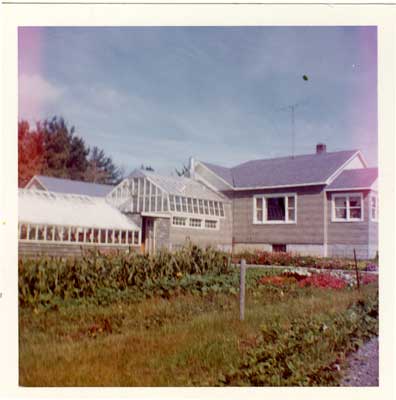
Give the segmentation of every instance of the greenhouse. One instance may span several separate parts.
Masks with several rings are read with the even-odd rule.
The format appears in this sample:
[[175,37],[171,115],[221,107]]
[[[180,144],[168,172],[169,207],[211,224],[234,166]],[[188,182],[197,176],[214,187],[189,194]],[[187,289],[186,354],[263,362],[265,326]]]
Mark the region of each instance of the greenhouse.
[[175,178],[162,176],[151,172],[138,170],[133,173],[107,195],[108,200],[122,211],[132,213],[179,213],[208,216],[224,217],[224,210],[222,198],[217,194],[202,184],[187,177],[179,177]]
[[231,231],[231,201],[199,181],[186,177],[167,177],[148,171],[136,170],[115,187],[108,186],[103,188],[91,183],[39,176],[33,177],[27,189],[19,189],[19,249],[21,253],[31,254],[41,252],[56,254],[78,254],[79,247],[93,246],[102,248],[133,247],[140,251],[152,253],[163,248],[171,250],[183,245],[189,240],[205,245],[222,244],[225,240],[230,241]]
[[[152,253],[161,248],[174,249],[184,244],[187,240],[191,240],[202,245],[208,245],[220,243],[227,237],[231,235],[231,223],[230,219],[231,209],[230,200],[218,192],[217,193],[199,181],[183,176],[172,177],[160,175],[151,171],[141,170],[135,170],[106,196],[107,200],[125,214],[131,217],[142,229],[142,250]],[[228,219],[226,215],[226,207],[228,211]]]
[[82,195],[55,193],[43,190],[19,189],[19,202],[18,206],[19,216],[19,241],[24,242],[34,242],[59,243],[67,245],[80,244],[115,246],[138,246],[140,242],[140,231],[139,227],[114,207],[107,203],[104,198]]

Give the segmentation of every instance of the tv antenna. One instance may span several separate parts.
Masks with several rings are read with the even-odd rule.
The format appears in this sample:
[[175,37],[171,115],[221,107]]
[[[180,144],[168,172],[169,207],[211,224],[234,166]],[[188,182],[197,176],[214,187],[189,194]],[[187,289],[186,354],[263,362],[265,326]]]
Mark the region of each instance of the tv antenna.
[[306,104],[308,100],[304,100],[306,101],[303,101],[292,104],[282,107],[277,110],[282,111],[290,111],[291,113],[291,117],[292,137],[292,158],[294,158],[295,152],[295,110],[299,107]]

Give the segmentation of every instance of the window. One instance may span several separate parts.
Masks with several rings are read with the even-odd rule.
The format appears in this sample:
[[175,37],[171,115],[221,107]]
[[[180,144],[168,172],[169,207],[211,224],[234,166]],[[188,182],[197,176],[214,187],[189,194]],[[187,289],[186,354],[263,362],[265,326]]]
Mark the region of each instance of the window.
[[204,200],[199,200],[199,212],[200,214],[204,214],[203,201]]
[[202,220],[200,219],[194,218],[190,218],[189,221],[189,226],[192,227],[196,228],[200,228],[202,224]]
[[27,235],[27,226],[26,224],[22,224],[20,228],[20,239],[22,240],[26,240],[28,238]]
[[213,220],[205,220],[205,228],[210,229],[217,229],[217,222],[219,221]]
[[180,212],[181,210],[181,200],[180,196],[176,196],[175,198],[176,204],[176,211]]
[[173,195],[169,195],[169,199],[170,209],[171,211],[175,211],[174,197]]
[[214,205],[215,215],[218,216],[219,216],[219,204],[216,200],[214,203]]
[[188,198],[187,201],[188,212],[191,213],[193,213],[192,206],[192,199],[190,198]]
[[198,214],[199,210],[198,209],[198,200],[194,198],[193,201],[193,210],[194,214]]
[[188,218],[182,217],[178,217],[174,216],[172,221],[173,225],[180,226],[186,226],[186,219]]
[[137,245],[139,244],[139,233],[140,232],[136,231],[134,233],[134,244]]
[[275,252],[286,252],[286,244],[273,244],[272,247],[272,251]]
[[374,221],[378,221],[378,199],[377,195],[373,194],[371,194],[371,220]]
[[276,195],[262,195],[254,197],[254,223],[258,224],[263,223],[296,223],[296,194],[278,194]]
[[333,194],[332,197],[333,210],[332,211],[332,221],[337,222],[363,221],[362,193],[354,193],[352,194]]
[[210,215],[214,215],[214,206],[213,202],[214,203],[213,201],[209,201],[209,205]]
[[183,197],[182,198],[182,210],[183,212],[187,212],[187,198]]

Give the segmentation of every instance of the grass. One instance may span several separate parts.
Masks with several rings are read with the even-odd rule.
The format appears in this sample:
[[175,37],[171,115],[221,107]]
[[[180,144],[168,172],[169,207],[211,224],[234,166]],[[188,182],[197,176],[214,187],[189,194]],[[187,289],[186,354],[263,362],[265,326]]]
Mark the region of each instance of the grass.
[[[218,386],[220,376],[232,369],[237,369],[247,352],[256,346],[260,329],[263,325],[270,326],[276,322],[287,329],[293,318],[302,317],[308,319],[319,314],[331,315],[345,310],[359,299],[375,295],[377,288],[373,285],[366,285],[360,292],[348,289],[338,290],[303,288],[290,288],[284,291],[279,288],[252,288],[247,291],[245,321],[239,321],[239,304],[237,295],[221,293],[210,293],[206,295],[184,295],[173,297],[168,300],[157,297],[145,300],[139,303],[118,300],[107,306],[70,302],[55,308],[20,308],[20,385],[26,386]],[[260,273],[256,271],[249,271],[248,279],[255,279]],[[317,354],[326,362],[331,359],[332,354]]]

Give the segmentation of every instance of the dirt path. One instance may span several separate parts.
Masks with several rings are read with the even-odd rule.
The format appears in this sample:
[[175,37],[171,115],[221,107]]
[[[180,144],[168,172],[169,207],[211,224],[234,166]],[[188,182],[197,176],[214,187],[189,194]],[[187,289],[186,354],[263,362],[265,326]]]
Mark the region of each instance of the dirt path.
[[349,363],[349,367],[345,372],[344,377],[341,382],[341,386],[379,386],[379,359],[378,355],[379,351],[379,346],[378,337],[375,337],[363,345],[357,352],[350,355],[347,360]]

